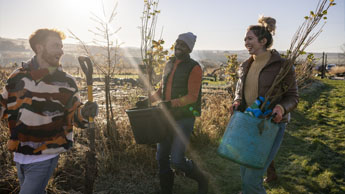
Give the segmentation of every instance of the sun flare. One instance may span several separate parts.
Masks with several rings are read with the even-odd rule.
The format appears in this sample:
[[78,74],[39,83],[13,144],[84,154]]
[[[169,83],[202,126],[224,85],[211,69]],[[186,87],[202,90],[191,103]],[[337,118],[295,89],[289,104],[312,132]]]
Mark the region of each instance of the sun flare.
[[89,17],[90,13],[92,13],[98,16],[99,16],[103,13],[102,6],[102,2],[104,1],[88,0],[64,0],[60,2],[67,7],[65,8],[72,10],[75,15],[73,16],[80,16],[84,17],[85,16]]

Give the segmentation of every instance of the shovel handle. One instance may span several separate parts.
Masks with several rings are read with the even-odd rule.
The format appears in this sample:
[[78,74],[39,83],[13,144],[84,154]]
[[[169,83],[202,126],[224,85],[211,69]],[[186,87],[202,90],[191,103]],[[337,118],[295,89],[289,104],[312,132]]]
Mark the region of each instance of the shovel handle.
[[[97,160],[95,152],[95,125],[93,117],[89,117],[88,120],[89,120],[88,127],[88,136],[90,151],[87,152],[86,156],[87,164],[86,162],[85,183],[85,193],[90,194],[88,193],[93,193],[94,184],[95,180],[95,176],[97,176]],[[84,56],[80,56],[79,55],[78,60],[83,71],[86,76],[87,85],[88,93],[88,100],[89,102],[93,102],[92,87],[93,81],[92,76],[93,72],[93,68],[92,63],[89,57]]]
[[[79,56],[78,59],[80,65],[82,70],[84,73],[86,77],[88,93],[88,101],[93,102],[93,93],[92,95],[93,87],[92,88],[93,81],[92,75],[93,73],[93,68],[92,63],[89,57],[85,56]],[[89,117],[89,122],[91,123],[93,122],[93,118],[91,117]],[[86,62],[86,66],[85,64]]]
[[[83,56],[79,56],[78,59],[80,65],[85,75],[87,80],[87,84],[88,86],[93,84],[92,73],[93,75],[93,68],[92,63],[89,57]],[[84,64],[86,63],[87,65]]]

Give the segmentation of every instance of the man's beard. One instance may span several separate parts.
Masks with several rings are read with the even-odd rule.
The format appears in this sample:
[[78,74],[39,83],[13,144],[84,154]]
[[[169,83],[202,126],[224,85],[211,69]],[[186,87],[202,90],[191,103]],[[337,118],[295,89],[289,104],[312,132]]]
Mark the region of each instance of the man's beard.
[[56,57],[56,56],[53,55],[48,53],[46,49],[43,50],[42,58],[51,66],[57,66],[59,65],[59,61],[61,60],[57,60]]
[[177,49],[180,51],[178,52],[174,51],[176,52],[174,53],[176,57],[176,58],[181,59],[185,58],[189,53],[185,52],[184,53],[181,49]]

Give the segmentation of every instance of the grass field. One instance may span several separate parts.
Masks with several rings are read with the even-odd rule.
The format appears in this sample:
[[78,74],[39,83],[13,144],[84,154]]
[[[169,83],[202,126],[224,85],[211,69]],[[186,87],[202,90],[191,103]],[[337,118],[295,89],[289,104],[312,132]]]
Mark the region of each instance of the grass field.
[[280,180],[274,185],[270,186],[271,193],[345,193],[345,95],[345,84],[344,80],[323,80],[323,85],[321,90],[312,90],[301,94],[301,100],[297,109],[292,115],[292,120],[285,135],[285,139],[278,155],[277,160],[278,171],[280,175]]
[[[301,94],[300,102],[297,109],[292,113],[292,119],[287,128],[282,146],[275,160],[276,167],[279,178],[277,182],[270,184],[265,184],[268,194],[274,194],[289,193],[293,194],[316,193],[324,194],[333,193],[345,193],[345,87],[344,80],[316,80],[313,85],[306,87]],[[119,117],[116,122],[116,137],[105,136],[104,123],[100,122],[105,114],[101,112],[96,120],[98,129],[96,134],[97,138],[97,153],[99,171],[94,193],[134,194],[155,194],[159,187],[155,157],[155,145],[136,145],[126,117]],[[217,155],[216,150],[229,118],[230,98],[224,95],[211,94],[202,96],[205,101],[202,116],[197,119],[188,155],[199,164],[202,169],[206,171],[210,179],[210,194],[237,194],[241,189],[241,185],[238,165]],[[87,148],[87,143],[85,139],[85,131],[77,129],[75,139],[75,147],[70,151],[61,155],[58,167],[48,186],[48,194],[72,193],[82,193],[83,187],[85,158],[84,154]],[[0,193],[18,193],[19,188],[12,156],[6,149],[6,142],[8,138],[6,127],[3,123],[0,127]],[[183,176],[176,176],[174,190],[174,194],[190,194],[195,193],[197,187],[196,183]],[[126,98],[116,102],[122,105],[117,114],[124,115],[124,110],[133,106],[135,99]],[[112,137],[116,141],[109,141]]]
[[[302,92],[298,107],[292,114],[292,120],[288,125],[282,145],[275,160],[276,167],[279,178],[277,182],[270,184],[265,184],[268,193],[275,194],[292,193],[290,194],[302,193],[300,194],[308,193],[312,194],[317,193],[345,193],[345,89],[345,85],[344,80],[323,80],[315,83]],[[203,166],[211,178],[211,189],[210,193],[219,194],[236,194],[240,191],[241,187],[239,171],[239,165],[219,157],[216,153],[216,145],[198,146],[197,144],[191,147],[199,153],[199,160],[203,162]],[[189,180],[183,177],[178,177],[177,184],[178,185],[175,189],[176,193],[190,194],[195,193],[196,184]]]

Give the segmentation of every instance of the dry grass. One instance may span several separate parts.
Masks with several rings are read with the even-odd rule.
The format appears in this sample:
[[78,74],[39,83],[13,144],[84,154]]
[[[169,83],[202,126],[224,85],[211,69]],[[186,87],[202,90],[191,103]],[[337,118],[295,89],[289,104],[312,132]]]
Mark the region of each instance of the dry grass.
[[[119,90],[127,92],[126,97],[118,98],[118,95],[113,95],[116,109],[115,114],[115,122],[112,126],[110,131],[106,131],[106,125],[104,122],[105,115],[102,109],[102,99],[97,99],[98,104],[100,104],[100,113],[96,120],[96,147],[98,163],[98,176],[95,185],[95,193],[141,193],[145,194],[149,193],[153,193],[158,189],[157,166],[155,158],[156,145],[136,145],[125,110],[131,108],[135,103],[139,95],[144,93],[140,89],[123,87]],[[61,154],[58,166],[53,176],[48,185],[48,191],[50,194],[65,193],[82,193],[84,188],[85,158],[85,153],[88,148],[86,135],[86,131],[81,129],[75,129],[75,146],[69,152]],[[229,110],[231,103],[231,99],[229,95],[219,94],[204,94],[203,99],[202,116],[196,120],[192,145],[197,150],[204,146],[211,147],[216,147],[220,139],[223,134],[229,119]],[[6,150],[6,143],[8,139],[8,130],[4,122],[0,126],[0,193],[18,193],[19,189],[15,166],[13,162],[13,155]],[[5,79],[8,74],[4,75],[0,81]],[[81,96],[87,96],[82,93]]]
[[[96,134],[96,145],[98,164],[98,176],[95,187],[95,192],[118,193],[152,193],[158,189],[157,168],[155,157],[156,145],[136,145],[125,110],[132,107],[136,100],[136,96],[141,93],[137,91],[124,98],[120,99],[115,99],[115,103],[122,106],[116,106],[116,122],[109,133],[106,130],[106,125],[103,119],[105,116],[102,108],[96,120],[97,125]],[[86,131],[81,129],[75,129],[75,146],[69,152],[61,154],[58,167],[49,183],[48,188],[48,193],[75,193],[82,192],[84,187],[84,179],[85,153],[88,148],[87,144]],[[198,119],[197,118],[193,142],[204,144],[213,143],[215,145],[223,133],[228,120],[229,114],[228,110],[230,103],[229,98],[223,95],[205,95],[202,117]],[[0,158],[1,166],[1,172],[5,172],[0,174],[0,185],[3,192],[8,191],[18,192],[18,183],[15,166],[12,160],[12,154],[6,150],[6,143],[8,138],[7,127],[2,124],[0,129],[1,139],[0,155],[4,156]],[[97,102],[102,105],[101,100]]]
[[7,128],[7,123],[5,122],[1,122],[0,120],[0,172],[1,170],[0,177],[0,193],[6,193],[17,192],[19,189],[19,185],[16,172],[15,165],[12,159],[14,155],[7,151],[7,142],[9,135],[9,131]]
[[342,74],[344,74],[345,72],[345,66],[335,66],[337,67],[333,67],[329,72],[331,75]]
[[[155,150],[154,146],[137,145],[134,140],[125,110],[131,107],[137,99],[137,97],[140,93],[135,89],[122,87],[121,91],[126,90],[127,96],[123,98],[118,98],[118,95],[114,95],[114,100],[116,108],[116,119],[110,131],[106,131],[106,125],[103,119],[105,116],[100,105],[100,113],[97,119],[96,136],[98,167],[98,179],[95,186],[96,191],[113,191],[113,193],[138,193],[155,190],[151,185],[156,185],[154,177],[156,171]],[[69,152],[61,154],[58,166],[53,176],[54,178],[49,181],[47,189],[49,193],[75,193],[82,192],[84,188],[84,176],[86,160],[85,159],[85,153],[88,149],[88,144],[85,130],[79,129],[75,129],[75,145]],[[17,177],[15,165],[13,161],[13,154],[7,151],[7,143],[9,136],[9,131],[5,122],[0,123],[0,187],[0,193],[18,193],[19,189],[19,183]],[[5,84],[6,80],[13,69],[7,69],[9,70],[0,72],[0,83],[1,89]],[[103,104],[102,99],[96,99],[99,104]],[[79,84],[83,88],[85,84],[81,82]],[[85,98],[87,96],[82,93],[81,96]],[[142,184],[137,183],[142,182]]]
[[[16,171],[15,164],[12,159],[13,158],[13,154],[7,151],[7,142],[9,135],[9,131],[7,127],[7,122],[3,121],[0,121],[0,175],[0,193],[9,193],[13,192],[14,193],[18,192],[19,188],[19,183],[18,183]],[[10,74],[12,72],[12,68],[8,70],[1,70],[0,73],[0,88],[1,88],[5,85],[6,79]]]
[[297,63],[295,70],[296,72],[296,76],[297,84],[299,88],[299,89],[304,88],[312,81],[313,73],[313,68],[314,64],[313,61],[311,61],[305,60],[305,61],[301,63]]
[[232,103],[231,99],[229,95],[219,94],[208,94],[203,96],[203,100],[202,113],[201,117],[196,120],[194,132],[196,138],[192,139],[198,143],[206,145],[209,144],[214,144],[212,145],[218,144],[218,141],[222,136],[228,123],[230,116],[230,111],[229,113],[231,103]]

